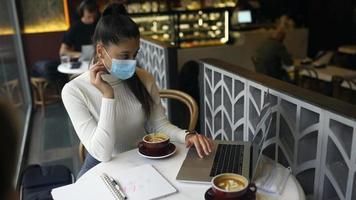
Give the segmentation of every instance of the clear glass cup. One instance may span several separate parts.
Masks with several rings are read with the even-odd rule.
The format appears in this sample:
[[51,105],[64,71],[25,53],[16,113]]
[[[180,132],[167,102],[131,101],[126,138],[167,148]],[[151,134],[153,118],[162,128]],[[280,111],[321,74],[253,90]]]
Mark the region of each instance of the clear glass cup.
[[66,66],[70,66],[70,57],[65,55],[60,57],[61,63],[62,64]]

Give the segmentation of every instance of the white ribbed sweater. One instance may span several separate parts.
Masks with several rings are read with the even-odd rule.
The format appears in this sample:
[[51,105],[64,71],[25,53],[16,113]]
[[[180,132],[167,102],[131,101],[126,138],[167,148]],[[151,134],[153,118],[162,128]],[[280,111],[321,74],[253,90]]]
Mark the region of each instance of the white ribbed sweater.
[[62,91],[62,100],[80,140],[91,155],[98,160],[103,162],[108,161],[116,154],[135,148],[137,144],[145,134],[155,132],[163,132],[169,135],[172,141],[184,143],[185,139],[185,131],[176,127],[170,123],[165,115],[165,111],[161,104],[158,89],[155,83],[153,76],[143,69],[137,68],[136,73],[150,94],[154,102],[154,105],[149,119],[145,120],[143,108],[140,103],[124,82],[108,74],[101,77],[113,87],[115,99],[111,99],[103,98],[101,92],[90,83],[90,76],[89,71],[77,77],[65,85]]

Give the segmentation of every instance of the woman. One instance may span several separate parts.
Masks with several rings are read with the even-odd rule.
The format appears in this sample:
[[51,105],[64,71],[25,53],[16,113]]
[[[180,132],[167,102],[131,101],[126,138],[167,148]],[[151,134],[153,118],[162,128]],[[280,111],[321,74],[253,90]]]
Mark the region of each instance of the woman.
[[65,85],[62,92],[62,97],[64,104],[79,138],[89,153],[78,176],[80,176],[100,161],[105,162],[111,159],[113,155],[135,148],[137,143],[146,133],[161,132],[168,134],[172,141],[185,143],[187,147],[195,146],[199,156],[208,155],[211,151],[212,143],[207,137],[197,134],[191,134],[172,125],[167,119],[160,101],[159,92],[154,79],[147,71],[136,67],[136,62],[135,58],[139,50],[140,38],[138,27],[128,16],[112,14],[102,17],[98,23],[93,38],[93,42],[96,50],[90,70]]

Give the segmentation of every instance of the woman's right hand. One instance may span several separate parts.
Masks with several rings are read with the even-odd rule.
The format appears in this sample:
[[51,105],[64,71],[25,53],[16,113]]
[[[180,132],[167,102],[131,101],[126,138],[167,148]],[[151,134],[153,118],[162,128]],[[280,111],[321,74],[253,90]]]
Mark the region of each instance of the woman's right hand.
[[101,75],[107,73],[107,71],[104,65],[101,61],[98,61],[98,62],[94,64],[90,70],[90,80],[92,85],[93,85],[102,93],[103,97],[112,99],[114,98],[114,94],[113,89],[107,82],[102,79]]

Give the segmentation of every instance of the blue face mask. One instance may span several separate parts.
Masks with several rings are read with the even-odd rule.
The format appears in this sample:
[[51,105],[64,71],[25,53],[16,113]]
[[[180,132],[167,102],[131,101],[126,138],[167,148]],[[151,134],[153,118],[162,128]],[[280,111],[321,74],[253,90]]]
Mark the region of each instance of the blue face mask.
[[112,59],[112,63],[110,72],[111,74],[119,79],[124,80],[131,78],[134,75],[136,67],[136,60],[124,60]]
[[[137,61],[135,60],[127,60],[111,59],[112,61],[111,66],[111,70],[107,70],[111,73],[110,74],[116,77],[121,80],[126,80],[130,78],[134,75],[136,68]],[[106,52],[109,57],[110,57],[107,52]]]

